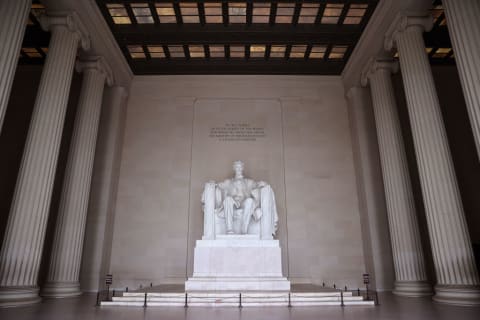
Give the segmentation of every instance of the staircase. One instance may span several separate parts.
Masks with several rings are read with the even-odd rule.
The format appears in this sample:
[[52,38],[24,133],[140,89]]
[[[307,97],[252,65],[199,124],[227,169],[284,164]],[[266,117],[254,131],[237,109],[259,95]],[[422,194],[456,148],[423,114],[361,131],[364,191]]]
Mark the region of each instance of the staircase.
[[332,291],[310,292],[244,292],[240,293],[232,292],[191,292],[187,293],[181,292],[124,292],[122,296],[116,297],[112,297],[111,301],[101,301],[100,306],[106,306],[159,307],[166,306],[187,307],[200,306],[242,307],[257,306],[341,306],[342,304],[346,306],[354,305],[373,306],[375,303],[371,300],[366,300],[361,296],[355,296],[349,291],[344,292],[337,290]]

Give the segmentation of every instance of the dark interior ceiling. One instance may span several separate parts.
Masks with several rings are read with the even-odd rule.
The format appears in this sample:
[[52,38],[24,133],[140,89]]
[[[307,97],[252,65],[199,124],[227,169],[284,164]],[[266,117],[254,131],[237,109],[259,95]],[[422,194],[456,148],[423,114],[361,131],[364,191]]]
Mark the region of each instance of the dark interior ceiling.
[[[301,1],[286,0],[270,1],[219,1],[203,0],[199,1],[149,0],[95,0],[134,74],[303,74],[336,75],[340,74],[374,11],[379,0],[339,0]],[[42,64],[48,51],[49,33],[42,30],[36,18],[46,9],[36,0],[33,4],[20,57],[20,64]],[[434,0],[432,8],[435,24],[434,29],[424,35],[430,59],[433,64],[454,64],[453,54],[440,0]]]

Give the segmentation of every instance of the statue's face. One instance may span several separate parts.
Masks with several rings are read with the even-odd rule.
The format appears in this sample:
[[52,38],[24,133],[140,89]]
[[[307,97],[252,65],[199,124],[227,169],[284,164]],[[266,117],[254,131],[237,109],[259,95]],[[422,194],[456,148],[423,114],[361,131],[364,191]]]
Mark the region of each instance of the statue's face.
[[242,176],[243,174],[243,165],[240,163],[235,163],[233,168],[236,176]]

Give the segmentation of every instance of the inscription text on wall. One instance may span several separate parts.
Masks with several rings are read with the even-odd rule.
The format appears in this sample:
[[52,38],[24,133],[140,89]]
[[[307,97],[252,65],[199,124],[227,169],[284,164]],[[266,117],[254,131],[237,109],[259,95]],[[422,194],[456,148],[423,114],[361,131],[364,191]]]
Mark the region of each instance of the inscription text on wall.
[[233,122],[229,123],[226,123],[220,126],[210,127],[209,138],[213,138],[219,141],[255,141],[260,138],[264,138],[266,136],[264,127],[256,126],[249,123],[239,122]]

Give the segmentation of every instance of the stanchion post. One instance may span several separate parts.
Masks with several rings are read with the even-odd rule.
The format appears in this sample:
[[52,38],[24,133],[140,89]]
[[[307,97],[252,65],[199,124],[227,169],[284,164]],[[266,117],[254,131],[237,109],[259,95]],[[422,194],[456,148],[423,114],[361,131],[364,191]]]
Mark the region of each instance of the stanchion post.
[[242,295],[243,294],[239,293],[239,308],[242,308]]
[[188,308],[188,294],[186,291],[185,296],[185,300],[184,307],[187,308]]
[[100,304],[100,300],[99,302],[100,296],[100,291],[98,291],[97,294],[96,305],[99,306]]
[[341,291],[341,307],[344,307],[344,298],[343,291]]
[[292,307],[291,302],[291,294],[289,291],[288,296],[288,307],[291,308]]
[[143,307],[146,308],[147,306],[147,292],[145,292],[144,297],[144,303]]

